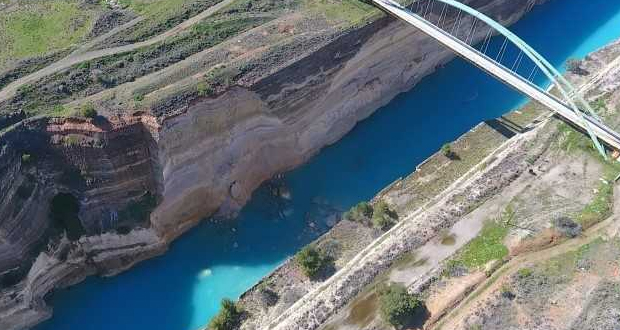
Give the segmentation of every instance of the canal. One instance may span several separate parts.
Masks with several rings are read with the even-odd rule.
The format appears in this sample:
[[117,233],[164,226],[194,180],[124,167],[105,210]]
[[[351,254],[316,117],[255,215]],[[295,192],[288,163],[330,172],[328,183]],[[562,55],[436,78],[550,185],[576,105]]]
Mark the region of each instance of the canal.
[[[222,297],[235,298],[334,223],[334,213],[347,209],[356,202],[372,198],[378,191],[398,178],[412,172],[418,164],[437,150],[444,143],[455,139],[483,120],[497,117],[523,103],[524,98],[462,60],[457,59],[424,80],[412,90],[399,96],[368,119],[360,123],[338,143],[325,149],[308,163],[285,175],[283,179],[291,194],[290,201],[274,200],[266,186],[260,188],[235,220],[224,222],[205,221],[175,242],[164,256],[143,262],[131,270],[112,278],[90,278],[76,286],[53,294],[54,317],[38,326],[36,330],[194,330],[206,324],[216,312]],[[620,36],[620,1],[602,0],[553,0],[541,6],[511,28],[559,68],[570,57],[582,57]]]

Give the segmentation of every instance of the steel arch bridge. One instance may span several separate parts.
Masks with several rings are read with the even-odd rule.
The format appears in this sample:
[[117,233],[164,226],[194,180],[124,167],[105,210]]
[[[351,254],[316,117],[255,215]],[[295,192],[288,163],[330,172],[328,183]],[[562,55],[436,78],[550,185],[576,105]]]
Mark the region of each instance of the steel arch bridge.
[[[454,0],[414,0],[411,4],[404,6],[392,0],[370,0],[374,5],[415,27],[452,50],[459,55],[511,87],[551,109],[565,120],[585,130],[602,156],[608,158],[601,141],[616,150],[620,150],[620,135],[605,125],[577,89],[573,87],[553,65],[520,38],[495,20],[471,7]],[[542,73],[551,83],[561,97],[557,97],[534,83],[538,71]],[[498,49],[490,48],[491,40],[495,35],[503,36],[503,41]],[[506,53],[511,46],[519,52],[514,58],[509,58]],[[535,4],[535,0],[528,0],[530,8]],[[521,73],[526,68],[526,75]]]

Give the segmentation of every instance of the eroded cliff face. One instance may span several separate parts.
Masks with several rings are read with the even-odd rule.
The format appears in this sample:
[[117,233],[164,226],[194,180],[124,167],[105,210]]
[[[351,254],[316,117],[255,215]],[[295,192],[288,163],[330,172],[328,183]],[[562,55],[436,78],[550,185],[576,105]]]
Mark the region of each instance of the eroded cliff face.
[[[4,329],[17,329],[34,324],[51,315],[42,298],[55,288],[73,284],[92,274],[113,274],[149,257],[163,252],[169,242],[210,214],[233,215],[250,198],[252,191],[266,179],[303,163],[325,146],[337,141],[361,120],[452,58],[452,54],[417,31],[387,17],[346,33],[275,72],[249,85],[233,87],[216,97],[205,97],[193,102],[183,113],[167,118],[155,118],[144,114],[87,121],[68,119],[34,119],[20,123],[0,136],[0,198],[0,271],[4,281],[0,304],[0,326]],[[72,241],[61,234],[67,229],[55,223],[50,215],[52,200],[60,194],[73,196],[79,205],[78,220],[86,236]],[[529,1],[469,1],[509,25],[520,18],[529,6]],[[141,217],[151,211],[149,199],[157,202],[148,222]]]
[[[69,119],[36,119],[23,122],[0,138],[2,171],[0,171],[1,194],[0,213],[0,268],[5,282],[11,282],[16,276],[10,273],[23,273],[39,251],[47,245],[48,241],[56,239],[66,230],[70,233],[96,235],[113,229],[127,231],[138,226],[148,226],[148,219],[134,219],[121,212],[133,201],[140,200],[148,192],[156,193],[155,180],[152,169],[151,149],[155,146],[152,136],[141,117],[111,121],[101,118],[89,121]],[[55,197],[61,195],[75,200],[80,207],[75,212],[81,223],[67,223],[55,222],[50,205]]]

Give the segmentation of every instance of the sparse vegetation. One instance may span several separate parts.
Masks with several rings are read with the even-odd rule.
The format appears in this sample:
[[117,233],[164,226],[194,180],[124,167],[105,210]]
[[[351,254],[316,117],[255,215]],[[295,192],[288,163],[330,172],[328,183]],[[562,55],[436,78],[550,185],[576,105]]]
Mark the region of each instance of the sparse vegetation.
[[607,107],[605,100],[603,97],[600,97],[598,98],[590,104],[590,105],[595,112],[600,113],[606,111]]
[[568,59],[566,63],[566,67],[567,71],[577,75],[587,75],[590,73],[589,72],[581,67],[581,61],[577,59],[571,58],[572,59]]
[[52,115],[57,116],[61,116],[66,113],[66,109],[67,110],[63,105],[59,104],[58,104],[54,106],[53,105],[52,111]]
[[304,274],[310,278],[315,278],[326,265],[327,265],[328,261],[325,255],[324,255],[317,249],[314,246],[310,245],[305,247],[300,251],[299,251],[295,257],[295,260],[297,264],[302,270]]
[[304,2],[306,7],[313,13],[320,15],[322,15],[332,22],[339,22],[352,25],[362,22],[366,19],[368,19],[374,15],[378,14],[378,11],[372,6],[361,1],[351,0],[342,0],[338,1],[328,0],[315,0],[309,1],[308,0]]
[[384,321],[396,327],[403,327],[407,325],[420,309],[422,303],[418,296],[409,294],[404,286],[399,284],[391,284],[382,290],[380,297],[380,315]]
[[508,232],[508,228],[505,223],[501,223],[498,221],[489,221],[484,226],[479,235],[469,242],[456,257],[454,262],[470,269],[476,269],[483,266],[488,262],[492,260],[499,260],[505,257],[508,253],[507,247],[503,244],[503,240]]
[[207,96],[209,96],[213,94],[213,89],[211,85],[206,83],[207,82],[199,82],[196,87],[198,95],[202,97]]
[[223,88],[227,88],[231,86],[240,72],[236,67],[230,67],[222,65],[213,69],[206,74],[205,78],[208,82],[209,86],[222,86]]
[[612,175],[608,175],[603,182],[599,182],[594,198],[582,211],[578,216],[577,220],[584,228],[588,228],[610,216],[612,212],[613,200],[613,186],[611,183],[613,179]]
[[64,137],[63,142],[64,145],[70,147],[79,145],[79,137],[76,135],[72,135],[72,134]]
[[[42,79],[34,85],[25,85],[11,101],[0,105],[0,113],[10,113],[23,109],[29,114],[34,115],[43,114],[51,112],[55,115],[63,115],[67,113],[55,109],[55,105],[69,102],[78,98],[91,95],[127,82],[178,62],[197,52],[214,46],[237,34],[270,21],[274,18],[269,16],[253,17],[241,17],[237,15],[232,15],[223,19],[214,17],[197,24],[194,28],[163,43],[145,47],[130,52],[103,57],[89,62],[88,68],[78,64],[71,68],[67,72],[57,73]],[[233,84],[240,71],[233,67],[218,67],[206,76],[207,84],[204,91],[205,95],[212,93],[218,85],[227,87]],[[132,102],[140,102],[143,96],[137,96]],[[143,90],[137,95],[149,93],[151,90]],[[93,72],[98,72],[94,78]]]
[[242,312],[235,302],[229,299],[225,298],[221,302],[221,306],[219,311],[217,315],[209,322],[208,327],[209,330],[230,330],[237,329],[241,319]]
[[579,151],[584,151],[590,153],[594,151],[598,153],[592,141],[587,134],[579,132],[564,122],[560,122],[558,127],[559,131],[559,138],[558,145],[560,149],[569,153],[573,153]]

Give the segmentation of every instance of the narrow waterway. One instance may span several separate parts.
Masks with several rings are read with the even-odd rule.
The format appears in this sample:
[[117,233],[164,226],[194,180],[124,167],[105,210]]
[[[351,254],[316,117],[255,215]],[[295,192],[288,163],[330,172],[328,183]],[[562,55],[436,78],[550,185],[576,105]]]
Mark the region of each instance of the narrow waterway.
[[[422,82],[411,91],[401,95],[368,119],[362,122],[340,142],[325,149],[307,164],[285,175],[284,180],[291,193],[290,201],[272,198],[267,187],[260,188],[236,220],[223,223],[205,222],[172,244],[170,251],[161,257],[141,263],[133,269],[113,278],[89,278],[83,284],[53,294],[54,317],[36,328],[40,330],[194,330],[205,324],[217,311],[221,297],[235,298],[304,245],[317,237],[333,219],[334,212],[346,209],[356,202],[370,198],[386,185],[414,170],[416,165],[433,153],[444,143],[455,139],[481,121],[497,117],[524,102],[523,98],[462,60],[455,60]],[[559,67],[570,57],[582,57],[620,36],[620,0],[553,0],[539,7],[511,29],[519,35]]]

